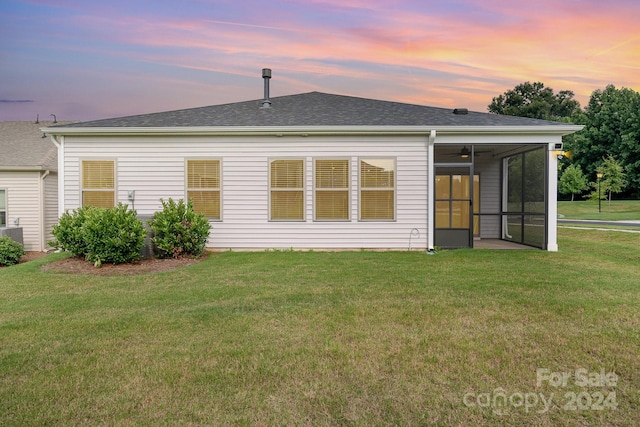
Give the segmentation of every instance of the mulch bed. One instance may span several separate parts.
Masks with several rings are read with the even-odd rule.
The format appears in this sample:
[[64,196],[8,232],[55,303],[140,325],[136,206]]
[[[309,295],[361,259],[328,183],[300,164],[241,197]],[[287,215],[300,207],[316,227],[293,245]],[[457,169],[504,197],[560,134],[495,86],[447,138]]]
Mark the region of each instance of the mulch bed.
[[[184,257],[175,259],[143,259],[135,263],[127,264],[102,264],[101,268],[96,267],[90,262],[80,258],[68,258],[48,263],[42,266],[41,270],[54,273],[84,274],[105,276],[118,275],[133,275],[160,272],[173,270],[200,262],[206,259],[206,252],[204,256],[197,258]],[[47,255],[45,252],[28,252],[20,259],[20,263],[28,262]]]

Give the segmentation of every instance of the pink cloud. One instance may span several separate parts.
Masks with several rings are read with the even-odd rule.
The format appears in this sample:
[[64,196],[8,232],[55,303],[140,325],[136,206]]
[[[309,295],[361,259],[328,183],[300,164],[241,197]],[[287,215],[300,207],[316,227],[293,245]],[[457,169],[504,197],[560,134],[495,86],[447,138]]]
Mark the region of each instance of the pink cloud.
[[[73,30],[84,43],[64,48],[113,59],[118,64],[141,62],[155,66],[194,72],[201,71],[259,79],[259,68],[266,66],[274,68],[274,89],[287,93],[310,90],[343,91],[353,95],[446,106],[465,106],[483,111],[493,97],[523,81],[541,81],[557,90],[574,90],[584,105],[592,91],[611,83],[639,89],[640,40],[635,20],[640,14],[640,4],[623,1],[624,8],[593,1],[543,0],[527,8],[511,0],[469,0],[452,4],[403,1],[328,0],[290,1],[284,5],[276,1],[261,10],[243,11],[239,7],[229,14],[217,13],[214,7],[201,16],[122,14],[117,4],[97,6],[76,0],[64,0],[62,5],[71,11],[61,28]],[[181,88],[196,102],[201,101],[196,88],[216,84],[216,90],[226,96],[243,96],[255,97],[253,87],[244,90],[232,84],[192,81],[175,71],[171,76],[155,75],[149,79]],[[315,14],[335,14],[336,22],[314,18]]]

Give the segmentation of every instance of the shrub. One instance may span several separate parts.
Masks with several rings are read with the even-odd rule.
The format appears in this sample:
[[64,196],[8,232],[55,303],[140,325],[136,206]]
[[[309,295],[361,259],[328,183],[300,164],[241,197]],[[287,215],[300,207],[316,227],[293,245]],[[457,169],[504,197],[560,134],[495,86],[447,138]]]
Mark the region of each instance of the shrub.
[[149,223],[154,234],[153,241],[158,251],[158,256],[162,258],[172,257],[177,258],[185,255],[200,256],[204,251],[211,226],[204,215],[196,213],[190,200],[186,205],[181,198],[177,203],[171,197],[167,201],[161,200],[163,210],[155,213]]
[[136,216],[136,211],[128,210],[128,206],[119,203],[116,207],[107,209],[101,208],[95,208],[86,212],[84,224],[82,229],[86,246],[86,258],[97,266],[106,263],[118,264],[132,262],[139,260],[141,256],[140,252],[144,243],[145,231],[141,221]]
[[87,253],[86,241],[83,227],[88,213],[95,208],[91,207],[80,208],[70,213],[67,210],[59,219],[58,224],[53,226],[52,233],[56,240],[48,242],[52,247],[71,253],[74,257],[85,257]]
[[15,241],[8,237],[0,237],[0,265],[7,266],[17,264],[20,259],[25,253],[23,246],[19,243]]

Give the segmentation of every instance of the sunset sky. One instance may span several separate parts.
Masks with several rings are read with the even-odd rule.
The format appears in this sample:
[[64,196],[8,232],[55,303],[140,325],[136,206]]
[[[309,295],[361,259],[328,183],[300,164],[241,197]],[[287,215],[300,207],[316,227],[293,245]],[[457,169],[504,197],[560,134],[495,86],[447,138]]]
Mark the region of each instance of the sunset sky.
[[444,107],[463,107],[484,112],[492,98],[525,81],[540,81],[557,91],[572,90],[583,107],[593,91],[611,84],[640,91],[640,0],[547,0],[523,2],[511,0],[399,1],[337,0],[208,1],[204,0],[112,0],[101,2],[81,0],[0,0],[0,120],[47,120],[55,113],[59,120],[88,120],[257,99],[262,97],[261,68],[272,68],[271,96],[316,91]]

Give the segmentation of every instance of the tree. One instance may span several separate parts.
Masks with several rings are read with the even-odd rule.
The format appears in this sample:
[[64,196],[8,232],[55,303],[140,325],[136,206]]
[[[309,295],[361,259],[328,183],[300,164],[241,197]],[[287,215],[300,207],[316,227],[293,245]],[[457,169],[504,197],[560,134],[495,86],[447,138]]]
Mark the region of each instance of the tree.
[[612,198],[612,193],[619,193],[626,187],[626,175],[623,171],[623,167],[613,156],[609,155],[597,169],[598,172],[603,174],[602,183],[603,187],[609,195],[608,197],[609,203]]
[[507,91],[503,94],[493,98],[492,102],[488,107],[488,112],[499,114],[558,121],[565,121],[581,113],[580,104],[574,99],[574,92],[567,90],[560,91],[556,94],[551,88],[545,87],[543,83],[539,82],[532,83],[526,82],[516,86],[512,89]]
[[565,194],[571,194],[571,201],[574,201],[574,195],[582,192],[588,189],[587,179],[582,170],[577,164],[571,164],[565,169],[560,178],[558,188],[560,193]]
[[573,161],[581,166],[587,175],[594,175],[603,158],[614,155],[626,173],[628,195],[640,197],[640,93],[628,88],[617,89],[612,84],[603,89],[594,91],[579,123],[586,125],[583,130],[575,134],[569,148],[574,150]]
[[[622,165],[612,156],[605,157],[602,163],[596,168],[596,172],[602,174],[602,178],[598,181],[590,183],[593,189],[590,198],[596,200],[600,197],[602,199],[607,198],[610,204],[612,198],[612,194],[621,192],[626,187],[626,175],[623,171]],[[608,194],[605,198],[604,196]]]

